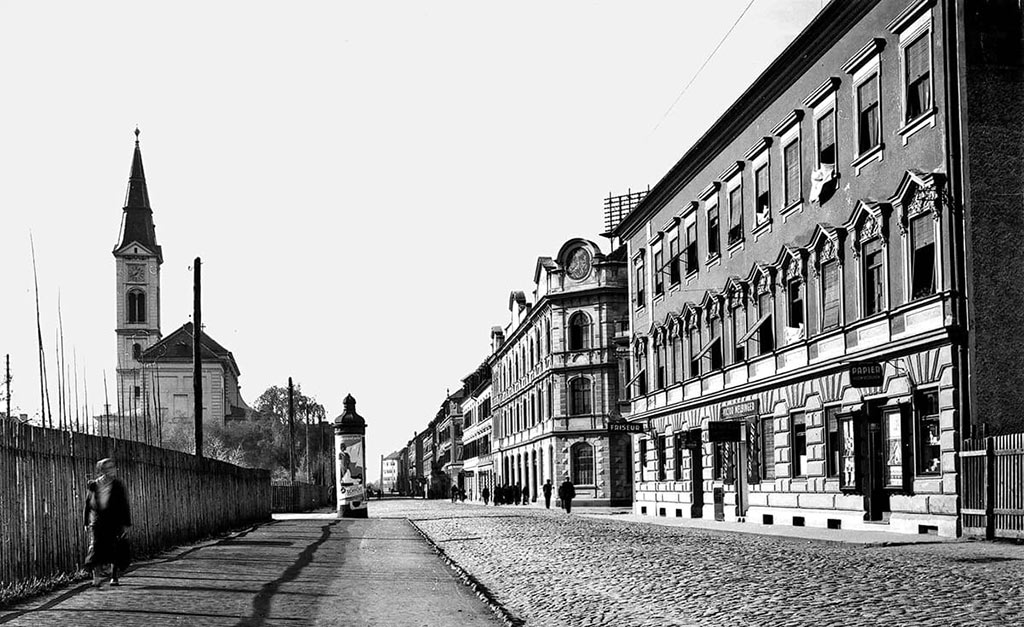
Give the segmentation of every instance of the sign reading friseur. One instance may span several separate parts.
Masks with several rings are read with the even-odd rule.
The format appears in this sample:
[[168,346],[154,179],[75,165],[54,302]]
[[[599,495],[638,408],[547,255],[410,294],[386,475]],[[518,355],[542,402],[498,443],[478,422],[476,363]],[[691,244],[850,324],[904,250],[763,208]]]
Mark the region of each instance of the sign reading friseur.
[[643,423],[616,422],[608,423],[608,431],[612,433],[644,433],[647,429]]

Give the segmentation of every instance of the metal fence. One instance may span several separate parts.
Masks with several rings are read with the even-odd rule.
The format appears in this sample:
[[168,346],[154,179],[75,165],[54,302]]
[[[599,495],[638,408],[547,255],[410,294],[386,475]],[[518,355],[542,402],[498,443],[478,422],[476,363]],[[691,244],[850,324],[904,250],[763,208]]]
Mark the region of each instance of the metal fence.
[[276,513],[297,512],[303,512],[325,507],[333,507],[335,503],[333,490],[326,486],[300,482],[276,484],[272,485],[272,511]]
[[1024,538],[1024,433],[990,437],[981,439],[965,440],[960,456],[961,460],[962,527],[964,535],[990,538]]
[[269,471],[243,468],[137,442],[33,426],[12,421],[0,421],[0,588],[28,580],[79,571],[88,542],[82,519],[87,480],[93,478],[95,462],[108,456],[115,459],[130,502],[133,524],[129,537],[134,554],[152,554],[169,547],[191,541],[241,525],[269,519],[271,500]]

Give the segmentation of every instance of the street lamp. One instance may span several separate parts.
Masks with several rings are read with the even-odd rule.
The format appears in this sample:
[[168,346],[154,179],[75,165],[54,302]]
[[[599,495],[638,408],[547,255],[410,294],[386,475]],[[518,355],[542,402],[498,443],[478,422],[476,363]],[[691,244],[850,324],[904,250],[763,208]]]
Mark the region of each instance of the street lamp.
[[338,518],[368,518],[365,490],[365,421],[355,410],[356,401],[349,393],[344,400],[344,413],[337,417],[334,422],[336,453],[338,462],[336,474]]

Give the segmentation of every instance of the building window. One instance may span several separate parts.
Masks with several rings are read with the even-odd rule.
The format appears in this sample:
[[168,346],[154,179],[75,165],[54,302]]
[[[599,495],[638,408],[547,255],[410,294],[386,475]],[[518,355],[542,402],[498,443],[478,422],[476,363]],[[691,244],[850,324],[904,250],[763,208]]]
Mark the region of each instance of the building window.
[[682,478],[682,467],[685,448],[684,447],[684,433],[677,433],[673,435],[673,479],[679,482]]
[[700,375],[700,363],[699,354],[701,350],[699,325],[694,324],[689,331],[689,353],[690,357],[689,362],[689,376],[693,378]]
[[657,453],[658,481],[665,481],[667,477],[666,472],[667,448],[667,438],[664,434],[657,437]]
[[857,119],[858,133],[858,154],[863,154],[878,146],[881,142],[880,119],[879,86],[878,74],[874,73],[857,87],[857,105],[858,115]]
[[685,273],[688,276],[698,271],[698,256],[697,233],[697,229],[695,221],[690,221],[686,227]]
[[764,355],[772,352],[775,346],[774,341],[774,333],[773,306],[771,295],[767,290],[763,290],[758,296],[758,326],[757,332],[758,341],[758,355]]
[[786,283],[787,305],[787,326],[793,329],[802,330],[804,322],[804,283],[800,277],[793,277]]
[[664,272],[663,253],[660,247],[653,253],[654,285],[654,293],[655,297],[663,295],[664,291]]
[[823,331],[838,327],[840,323],[840,303],[839,266],[835,259],[822,264],[820,272],[821,279],[822,325]]
[[594,470],[594,455],[593,448],[590,444],[579,442],[571,446],[571,456],[572,480],[575,485],[593,485],[595,473]]
[[716,481],[722,481],[725,477],[725,449],[726,443],[722,442],[714,442],[712,445],[712,478]]
[[755,217],[756,225],[760,225],[769,220],[770,216],[770,188],[768,164],[766,163],[755,170],[755,193],[756,197],[755,212]]
[[132,358],[137,361],[141,358],[142,350],[140,343],[134,343],[132,347]]
[[807,468],[807,452],[806,429],[805,414],[802,412],[798,412],[791,415],[791,443],[792,477],[799,477],[806,476]]
[[551,417],[554,415],[553,408],[553,386],[549,384],[547,387],[547,406],[548,416]]
[[708,223],[707,225],[708,247],[708,256],[711,258],[720,255],[720,240],[719,211],[717,201],[708,207],[707,214]]
[[137,400],[141,398],[141,387],[139,386],[133,386],[133,388],[134,398]]
[[826,441],[826,476],[834,478],[838,477],[839,473],[841,452],[840,445],[840,434],[838,416],[841,407],[830,407],[825,409]]
[[721,337],[722,335],[722,322],[721,317],[716,315],[710,321],[710,337],[708,349],[706,353],[706,359],[705,363],[709,372],[720,370],[723,368],[723,354]]
[[592,413],[591,406],[591,384],[589,379],[584,377],[578,377],[570,382],[569,389],[570,387],[570,415],[584,415]]
[[550,354],[552,350],[551,341],[551,336],[550,321],[545,319],[545,341],[546,353]]
[[728,197],[729,201],[730,225],[728,236],[728,243],[730,246],[744,239],[743,220],[742,186],[737,185],[729,191]]
[[934,218],[927,212],[912,219],[910,231],[912,255],[911,260],[911,291],[912,299],[922,298],[935,293],[935,253]]
[[657,345],[654,352],[655,356],[656,389],[663,389],[666,385],[666,375],[667,347],[664,335],[662,332],[657,339]]
[[930,70],[930,31],[926,31],[903,49],[906,93],[905,98],[905,122],[908,123],[930,111],[932,107],[932,100]]
[[591,344],[591,326],[589,316],[582,312],[576,312],[570,317],[569,324],[569,330],[568,347],[570,351],[586,350],[590,348]]
[[917,474],[922,475],[935,475],[941,473],[941,438],[938,396],[938,390],[922,392],[915,395],[915,419]]
[[835,165],[837,156],[836,145],[835,122],[835,109],[829,111],[817,119],[818,165]]
[[760,474],[763,481],[771,480],[775,480],[775,456],[774,423],[773,418],[767,417],[761,420],[761,463]]
[[732,310],[732,336],[734,343],[734,359],[733,363],[739,363],[745,361],[747,356],[745,344],[740,341],[747,331],[747,307],[741,296],[737,295],[734,300],[734,306]]
[[128,310],[127,313],[127,321],[130,323],[146,323],[146,296],[144,292],[140,290],[133,290],[128,292],[127,299]]
[[669,240],[669,280],[672,285],[678,284],[680,280],[680,267],[678,230],[674,230],[672,236]]
[[885,297],[884,256],[884,250],[879,239],[876,238],[862,245],[864,286],[864,315],[869,316],[881,311],[885,305]]
[[641,308],[645,306],[645,294],[646,282],[645,265],[642,256],[635,261],[635,273],[636,279],[635,283],[636,287],[636,300],[635,304],[636,308]]
[[799,138],[796,138],[786,145],[783,152],[785,175],[785,201],[787,207],[799,202],[801,198],[801,175],[800,152]]

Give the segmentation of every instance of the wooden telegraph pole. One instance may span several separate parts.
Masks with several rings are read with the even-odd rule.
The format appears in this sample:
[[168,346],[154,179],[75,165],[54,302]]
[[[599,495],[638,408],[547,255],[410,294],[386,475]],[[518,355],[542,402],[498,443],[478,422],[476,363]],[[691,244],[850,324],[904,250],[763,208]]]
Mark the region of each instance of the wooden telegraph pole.
[[201,362],[201,336],[202,332],[201,313],[201,259],[197,256],[194,261],[194,301],[193,322],[194,326],[193,341],[193,381],[195,428],[195,455],[200,459],[203,455],[203,392]]
[[10,357],[7,353],[6,358],[5,384],[6,388],[6,414],[8,419],[12,419],[11,412],[11,392]]
[[291,377],[288,378],[288,413],[289,435],[289,455],[290,477],[290,482],[294,485],[295,477],[294,446],[294,397],[293,382]]

